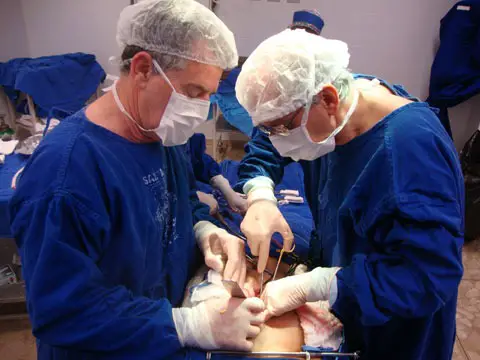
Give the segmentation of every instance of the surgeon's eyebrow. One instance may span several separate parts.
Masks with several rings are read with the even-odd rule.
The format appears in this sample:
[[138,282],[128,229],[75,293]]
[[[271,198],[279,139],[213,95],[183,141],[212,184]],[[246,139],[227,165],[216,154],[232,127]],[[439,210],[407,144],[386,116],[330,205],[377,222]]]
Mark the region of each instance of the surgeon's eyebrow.
[[[192,83],[188,83],[190,84],[187,84],[187,89],[188,95],[193,95],[193,97],[197,97],[204,94],[210,94],[215,93],[217,89],[211,90],[213,89],[208,89],[205,87],[201,85]],[[192,94],[192,91],[197,93],[193,94]]]

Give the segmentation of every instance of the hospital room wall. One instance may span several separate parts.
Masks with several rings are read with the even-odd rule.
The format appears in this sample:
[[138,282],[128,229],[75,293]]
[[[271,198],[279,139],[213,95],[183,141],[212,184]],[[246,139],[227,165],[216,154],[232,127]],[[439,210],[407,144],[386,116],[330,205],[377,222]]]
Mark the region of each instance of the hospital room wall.
[[[119,56],[119,49],[115,40],[117,23],[120,12],[126,6],[130,4],[130,0],[40,0],[21,0],[29,43],[29,51],[31,57],[71,52],[85,52],[95,54],[100,63],[108,73],[118,74],[118,66],[108,61],[111,56]],[[208,5],[209,0],[198,0],[201,4]]]
[[[403,84],[410,92],[423,99],[427,98],[430,69],[436,50],[440,20],[455,2],[451,0],[405,0],[401,1],[383,0],[365,0],[361,1],[341,0],[330,1],[322,0],[300,0],[298,4],[288,3],[284,0],[277,2],[242,0],[220,0],[217,9],[217,13],[235,33],[240,55],[246,56],[255,48],[259,41],[284,29],[291,22],[293,11],[308,8],[315,8],[319,10],[326,23],[323,35],[327,37],[341,39],[349,44],[351,55],[351,69],[356,72],[373,74],[389,81]],[[212,124],[202,127],[203,132],[211,134]]]
[[34,57],[71,52],[82,52],[93,53],[107,72],[113,73],[117,72],[117,66],[109,63],[109,57],[119,55],[119,50],[115,40],[117,19],[122,9],[129,4],[129,0],[34,0],[21,0],[29,46],[30,56]]
[[0,0],[0,62],[6,61],[12,58],[29,56],[29,48],[28,44],[25,24],[21,4],[18,0]]
[[[371,73],[390,81],[402,83],[413,93],[422,98],[427,96],[430,68],[434,56],[440,20],[455,2],[451,0],[406,0],[402,1],[368,0],[361,1],[341,0],[330,1],[322,0],[301,0],[296,4],[281,0],[277,3],[264,0],[218,0],[217,13],[235,33],[240,55],[248,55],[261,40],[285,28],[290,23],[293,11],[306,8],[318,8],[326,22],[324,36],[345,40],[350,45],[352,71]],[[82,51],[96,54],[99,61],[108,73],[117,73],[117,67],[109,63],[108,58],[119,53],[115,40],[116,23],[121,10],[130,0],[20,0],[1,0],[0,22],[2,31],[7,27],[14,30],[0,36],[2,46],[1,58],[29,55],[33,57],[67,52]],[[452,110],[453,129],[460,145],[469,134],[475,120],[471,109],[480,109],[480,100],[469,102],[461,108]],[[211,136],[211,123],[202,128],[207,136]],[[197,0],[205,5],[210,0]]]

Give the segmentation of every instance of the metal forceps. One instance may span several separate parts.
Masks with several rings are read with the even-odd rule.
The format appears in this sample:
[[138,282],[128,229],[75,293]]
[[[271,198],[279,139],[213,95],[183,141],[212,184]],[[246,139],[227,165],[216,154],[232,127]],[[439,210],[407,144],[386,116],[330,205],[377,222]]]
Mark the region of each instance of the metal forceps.
[[[281,263],[282,259],[284,253],[292,253],[295,249],[296,245],[295,243],[291,249],[292,250],[286,250],[282,247],[276,266],[275,270],[272,276],[267,282],[274,281],[277,275],[278,270]],[[262,272],[260,276],[260,284],[261,282],[260,289],[260,298],[263,294],[264,286],[264,272]]]

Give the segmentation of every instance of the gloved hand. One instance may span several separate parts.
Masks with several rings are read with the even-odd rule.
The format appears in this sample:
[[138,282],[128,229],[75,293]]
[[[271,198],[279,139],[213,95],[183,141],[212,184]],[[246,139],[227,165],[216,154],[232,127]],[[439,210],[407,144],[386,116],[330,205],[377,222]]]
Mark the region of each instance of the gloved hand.
[[303,274],[309,271],[307,265],[303,264],[299,264],[295,269],[294,271],[294,275],[298,275]]
[[271,179],[264,177],[260,177],[251,180],[244,186],[244,190],[247,194],[248,198],[248,209],[241,226],[241,230],[247,238],[252,255],[258,256],[258,272],[264,272],[269,257],[270,243],[273,234],[277,232],[283,237],[283,248],[288,251],[292,250],[293,240],[293,234],[288,224],[279,210],[277,204],[273,189],[273,183]]
[[245,281],[247,264],[246,265],[245,246],[244,241],[230,234],[224,230],[207,221],[200,221],[194,226],[195,236],[198,244],[205,258],[205,264],[210,268],[222,274],[225,280],[232,280],[237,282],[242,288]]
[[329,300],[330,296],[330,290],[332,281],[340,268],[326,268],[318,267],[312,271],[302,274],[288,277],[268,283],[264,291],[262,298],[265,304],[267,310],[268,316],[279,316],[287,312],[294,310],[308,302],[315,302],[323,300]]
[[224,197],[225,197],[228,203],[230,208],[235,212],[241,214],[245,214],[247,210],[248,206],[247,203],[247,199],[243,197],[243,195],[233,191],[225,193],[224,192]]
[[241,299],[226,297],[209,299],[192,308],[177,308],[173,309],[173,318],[180,342],[184,346],[199,348],[206,350],[213,350],[218,349],[242,351],[251,351],[253,344],[253,340],[257,337],[260,332],[260,327],[265,321],[264,303],[258,298]]
[[211,195],[203,192],[197,191],[197,195],[200,201],[210,207],[210,215],[214,215],[214,214],[218,213],[219,207],[218,208],[218,203],[215,198]]
[[226,178],[221,175],[216,175],[218,176],[213,177],[210,182],[213,187],[221,191],[228,203],[230,208],[234,211],[243,214],[247,211],[247,200],[240,194],[234,191],[231,186],[229,182]]

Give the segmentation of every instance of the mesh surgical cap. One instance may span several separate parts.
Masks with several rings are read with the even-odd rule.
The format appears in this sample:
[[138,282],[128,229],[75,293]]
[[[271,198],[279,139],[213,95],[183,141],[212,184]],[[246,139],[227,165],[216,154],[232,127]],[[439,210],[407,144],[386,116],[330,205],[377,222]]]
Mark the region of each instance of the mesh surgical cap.
[[240,104],[249,112],[255,126],[268,121],[273,121],[293,112],[307,103],[328,84],[332,84],[340,76],[352,77],[348,70],[350,56],[347,44],[341,41],[327,39],[317,35],[310,34],[303,30],[292,30],[288,29],[262,42],[244,64],[236,84],[236,94]]
[[235,67],[239,61],[234,36],[224,23],[212,12],[204,6],[193,0],[145,0],[125,8],[120,15],[117,28],[117,42],[122,50],[127,46],[136,46],[148,51],[160,54],[166,54],[206,64],[218,66],[223,69],[229,69]]

